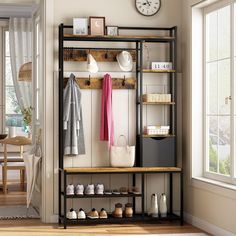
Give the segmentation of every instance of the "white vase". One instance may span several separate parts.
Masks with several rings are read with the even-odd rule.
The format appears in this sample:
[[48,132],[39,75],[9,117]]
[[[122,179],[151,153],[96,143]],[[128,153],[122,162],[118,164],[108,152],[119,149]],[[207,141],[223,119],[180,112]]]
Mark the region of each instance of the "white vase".
[[167,215],[167,198],[165,193],[162,193],[160,197],[160,199],[159,208],[161,217],[166,217]]
[[158,217],[159,210],[158,207],[158,195],[156,194],[152,194],[151,197],[151,204],[150,208],[148,212],[148,216],[149,215],[153,217]]
[[12,138],[16,136],[16,127],[14,126],[10,126],[8,127],[9,129],[9,137]]

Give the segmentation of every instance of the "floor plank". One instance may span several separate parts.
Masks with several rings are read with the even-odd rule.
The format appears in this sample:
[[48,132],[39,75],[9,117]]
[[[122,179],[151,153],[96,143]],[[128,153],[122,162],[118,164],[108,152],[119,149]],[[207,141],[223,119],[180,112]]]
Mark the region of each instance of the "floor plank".
[[143,235],[174,234],[172,235],[179,234],[193,233],[193,236],[196,233],[203,233],[202,231],[190,225],[186,224],[184,226],[180,226],[176,223],[164,223],[159,225],[147,224],[137,224],[115,225],[105,225],[75,226],[71,226],[65,230],[60,226],[56,224],[44,224],[39,221],[41,220],[4,220],[0,221],[0,235],[16,236],[55,236],[68,235],[72,236],[77,235],[75,236],[104,235]]
[[[26,191],[22,191],[20,187],[20,184],[13,181],[8,184],[8,190],[7,194],[3,194],[3,192],[1,186],[0,187],[0,206],[13,205],[25,205],[26,203]],[[26,190],[26,186],[25,184],[25,188]]]

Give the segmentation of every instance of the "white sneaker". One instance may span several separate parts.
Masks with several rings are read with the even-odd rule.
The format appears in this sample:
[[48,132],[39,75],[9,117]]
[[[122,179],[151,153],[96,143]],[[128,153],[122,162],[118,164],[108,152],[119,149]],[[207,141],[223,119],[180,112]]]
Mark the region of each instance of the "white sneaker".
[[66,188],[66,194],[69,195],[74,195],[74,185],[73,184],[69,184]]
[[95,188],[95,194],[103,195],[104,193],[104,185],[102,184],[97,184]]
[[69,219],[77,219],[77,215],[74,209],[72,207],[69,212],[68,211],[66,217]]
[[86,219],[86,216],[84,210],[81,208],[80,208],[77,215],[78,215],[78,219]]
[[78,184],[75,188],[75,194],[78,195],[83,195],[84,193],[84,186],[82,184]]
[[88,184],[85,189],[85,194],[88,195],[94,195],[94,184]]

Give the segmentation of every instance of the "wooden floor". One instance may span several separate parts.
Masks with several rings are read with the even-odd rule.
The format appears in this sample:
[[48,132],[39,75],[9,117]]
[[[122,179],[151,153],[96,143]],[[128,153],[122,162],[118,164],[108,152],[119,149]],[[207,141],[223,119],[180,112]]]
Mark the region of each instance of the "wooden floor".
[[[13,181],[8,184],[8,190],[7,194],[3,194],[2,188],[1,187],[3,186],[0,186],[0,206],[7,205],[25,205],[26,203],[26,191],[22,191],[19,184]],[[25,188],[26,190],[26,185]]]
[[60,236],[64,235],[67,236],[82,236],[99,235],[97,236],[106,235],[155,235],[162,234],[181,235],[186,235],[186,233],[192,233],[191,235],[195,236],[202,235],[209,235],[204,233],[200,230],[190,225],[179,226],[178,224],[166,224],[168,223],[158,225],[142,224],[108,225],[84,226],[72,226],[65,230],[61,227],[56,224],[44,224],[39,221],[41,220],[2,220],[0,223],[0,235],[2,236],[6,235],[7,236]]
[[[183,234],[183,236],[187,233],[193,233],[193,236],[198,236],[197,233],[203,233],[202,231],[190,225],[186,224],[182,227],[177,223],[164,223],[157,225],[151,224],[137,224],[113,225],[79,226],[70,226],[65,231],[62,226],[58,226],[57,224],[43,224],[40,220],[36,219],[22,219],[20,220],[0,220],[0,236],[56,236],[75,236],[89,236],[95,235],[99,236],[104,235],[143,235],[170,234],[174,236]],[[0,205],[22,205],[26,204],[26,192],[22,192],[18,184],[12,182],[9,186],[8,193],[4,195],[1,188],[0,190]],[[203,235],[208,235],[206,234],[200,234]]]

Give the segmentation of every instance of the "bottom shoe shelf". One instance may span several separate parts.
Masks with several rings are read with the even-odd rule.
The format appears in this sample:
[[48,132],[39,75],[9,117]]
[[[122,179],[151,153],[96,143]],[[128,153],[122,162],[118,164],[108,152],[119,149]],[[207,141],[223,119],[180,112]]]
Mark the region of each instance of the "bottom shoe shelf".
[[[84,219],[77,219],[69,220],[71,219],[66,219],[66,223],[69,224],[97,224],[102,223],[100,224],[117,223],[122,223],[141,222],[153,222],[155,223],[163,221],[169,221],[180,220],[180,216],[179,216],[175,214],[168,214],[167,217],[159,217],[157,218],[151,217],[146,214],[143,217],[141,214],[137,214],[130,218],[116,218],[114,217],[110,214],[108,214],[108,218],[106,219],[99,219],[101,218],[95,219],[88,219],[90,218]],[[62,216],[60,217],[61,223],[64,223],[64,217]]]

